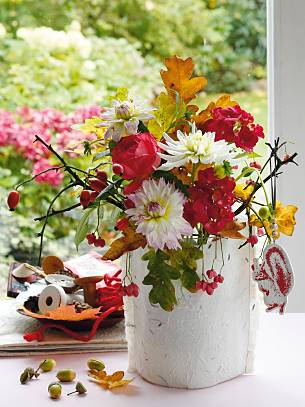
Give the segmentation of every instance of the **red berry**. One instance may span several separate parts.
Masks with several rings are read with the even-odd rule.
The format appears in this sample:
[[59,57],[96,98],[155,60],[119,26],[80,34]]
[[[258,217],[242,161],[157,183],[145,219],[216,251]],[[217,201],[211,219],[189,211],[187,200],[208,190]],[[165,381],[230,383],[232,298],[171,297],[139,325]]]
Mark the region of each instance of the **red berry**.
[[122,218],[117,221],[116,226],[119,231],[122,231],[126,229],[129,225],[129,220],[126,218]]
[[260,237],[264,235],[264,233],[265,233],[263,228],[258,228],[257,231],[257,235]]
[[94,234],[94,233],[88,233],[86,237],[89,245],[94,244],[95,240],[96,242],[96,238]]
[[86,190],[82,190],[80,194],[80,201],[81,205],[85,208],[87,208],[90,202],[90,191]]
[[217,276],[217,274],[215,270],[211,269],[208,269],[206,273],[209,279],[211,279]]
[[133,288],[131,284],[127,286],[125,286],[125,291],[127,296],[129,297],[133,296]]
[[208,285],[208,283],[203,281],[202,280],[201,289],[203,292],[207,290],[206,289]]
[[210,283],[210,286],[214,289],[216,289],[218,286],[217,282],[213,281],[214,282]]
[[96,247],[101,247],[101,248],[105,246],[106,243],[104,239],[100,238],[99,237],[96,241]]
[[131,283],[132,288],[133,292],[133,295],[134,297],[138,297],[139,293],[139,288],[137,284],[133,283]]
[[206,288],[206,291],[208,295],[212,295],[214,293],[214,289],[212,288],[210,284],[208,284]]
[[106,182],[108,177],[106,172],[102,171],[98,169],[96,171],[96,177],[100,180]]
[[219,282],[218,279],[219,279],[219,275],[218,275],[214,277],[213,281],[217,283]]
[[252,235],[248,237],[247,242],[253,246],[258,243],[258,237],[256,235]]
[[223,283],[224,281],[224,277],[223,276],[219,274],[218,277],[218,283]]
[[10,192],[7,198],[7,203],[10,211],[14,211],[18,204],[20,199],[20,195],[18,191],[15,190]]
[[201,290],[202,282],[203,281],[197,281],[195,285],[195,286],[197,290]]
[[123,166],[120,164],[113,164],[113,173],[116,175],[121,176],[123,174],[124,170]]

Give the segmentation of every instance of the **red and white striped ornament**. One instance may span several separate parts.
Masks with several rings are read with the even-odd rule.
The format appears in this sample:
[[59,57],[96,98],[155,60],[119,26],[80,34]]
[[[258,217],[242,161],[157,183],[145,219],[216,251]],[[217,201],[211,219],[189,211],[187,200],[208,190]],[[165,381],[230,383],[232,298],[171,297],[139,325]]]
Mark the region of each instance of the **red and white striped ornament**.
[[253,277],[258,283],[259,290],[264,294],[264,302],[267,307],[265,311],[269,312],[278,308],[280,314],[283,314],[287,301],[287,297],[291,290],[294,284],[294,279],[293,270],[287,254],[281,246],[273,243],[266,247],[263,254],[263,260],[261,264],[259,263],[259,259],[254,259],[254,266]]

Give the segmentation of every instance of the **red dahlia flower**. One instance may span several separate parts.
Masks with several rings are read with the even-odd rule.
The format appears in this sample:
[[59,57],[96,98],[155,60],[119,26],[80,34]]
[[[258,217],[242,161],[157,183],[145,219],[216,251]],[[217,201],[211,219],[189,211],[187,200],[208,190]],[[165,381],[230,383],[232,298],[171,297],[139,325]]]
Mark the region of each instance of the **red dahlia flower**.
[[248,151],[252,151],[259,139],[260,138],[264,138],[264,132],[262,126],[254,124],[254,119],[252,115],[244,110],[243,111],[238,104],[236,106],[224,108],[216,108],[212,110],[212,119],[208,120],[204,125],[204,130],[216,133],[215,141],[224,140],[235,143],[236,146]]
[[234,179],[230,177],[225,177],[221,179],[216,177],[213,168],[209,168],[202,171],[199,171],[198,180],[188,191],[190,195],[190,200],[184,205],[184,217],[194,228],[196,224],[201,223],[207,232],[213,234],[219,233],[225,226],[229,222],[233,220],[234,214],[232,210],[232,206],[235,200],[233,192],[235,185]]

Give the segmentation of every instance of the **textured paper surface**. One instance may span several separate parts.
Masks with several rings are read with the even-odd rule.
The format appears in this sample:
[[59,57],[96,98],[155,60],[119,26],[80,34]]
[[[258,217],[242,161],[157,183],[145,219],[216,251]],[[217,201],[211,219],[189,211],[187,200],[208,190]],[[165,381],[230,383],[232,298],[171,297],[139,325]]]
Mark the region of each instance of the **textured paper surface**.
[[[256,292],[251,281],[251,274],[249,268],[249,247],[238,250],[239,241],[223,240],[225,266],[223,272],[225,279],[224,283],[216,290],[213,296],[209,296],[203,293],[189,294],[186,290],[177,287],[178,306],[170,313],[163,311],[157,306],[152,306],[148,300],[148,293],[151,287],[140,284],[146,272],[145,267],[146,263],[141,261],[142,250],[132,253],[131,267],[135,282],[140,285],[140,295],[137,299],[128,298],[125,303],[126,311],[126,329],[129,351],[129,365],[131,370],[135,370],[148,381],[165,386],[189,388],[201,388],[211,386],[230,379],[244,373],[251,371],[254,353],[257,311],[256,300]],[[214,243],[211,248],[205,250],[205,269],[210,268],[214,255]],[[214,267],[219,270],[220,261]]]

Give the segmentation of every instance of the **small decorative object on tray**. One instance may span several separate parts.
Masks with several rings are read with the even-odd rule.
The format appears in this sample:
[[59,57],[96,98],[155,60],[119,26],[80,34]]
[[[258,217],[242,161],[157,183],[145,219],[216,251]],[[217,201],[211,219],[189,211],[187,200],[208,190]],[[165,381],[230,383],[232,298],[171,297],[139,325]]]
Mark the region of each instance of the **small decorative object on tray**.
[[[42,221],[39,263],[41,262],[45,230],[50,217],[78,208],[82,214],[75,236],[76,247],[86,238],[88,244],[105,251],[101,221],[105,208],[115,207],[113,225],[119,234],[103,254],[102,261],[113,261],[125,256],[122,276],[119,269],[109,273],[73,276],[75,284],[83,289],[83,301],[92,307],[79,313],[67,298],[65,278],[55,287],[52,279],[42,298],[51,318],[65,313],[77,319],[86,314],[95,319],[92,330],[104,314],[119,311],[124,297],[130,363],[147,381],[166,386],[194,388],[211,386],[245,373],[250,359],[254,315],[257,301],[254,286],[255,281],[263,293],[268,312],[275,309],[283,313],[293,282],[292,268],[284,249],[275,243],[281,233],[291,236],[294,230],[297,207],[290,205],[284,206],[277,198],[276,180],[288,164],[295,163],[296,153],[288,155],[286,142],[266,143],[267,157],[260,157],[258,145],[265,137],[264,130],[253,117],[226,93],[201,110],[194,99],[207,83],[207,78],[194,76],[194,65],[191,58],[184,59],[174,56],[165,60],[166,68],[160,71],[164,89],[155,99],[152,107],[143,104],[125,88],[118,89],[113,98],[111,107],[104,107],[100,114],[74,127],[96,138],[90,143],[84,139],[83,154],[92,155],[92,163],[86,170],[72,166],[54,148],[51,143],[36,135],[34,140],[49,151],[66,175],[66,184],[54,197],[46,214],[37,220]],[[73,265],[51,257],[42,261],[44,272],[49,275],[65,269],[74,273]],[[8,198],[10,210],[18,210],[18,204],[27,189],[20,189],[34,178],[20,183]],[[55,210],[54,205],[73,190],[76,201],[74,205]],[[271,199],[268,194],[267,183],[271,184]],[[100,380],[108,380],[103,373]]]
[[[84,256],[65,263],[56,256],[48,256],[42,259],[42,270],[26,264],[19,265],[12,270],[12,277],[22,283],[33,283],[28,289],[28,297],[17,311],[21,314],[41,321],[45,325],[32,334],[25,333],[25,340],[44,340],[43,332],[49,328],[57,328],[62,330],[73,338],[84,341],[90,340],[95,334],[99,327],[109,327],[121,321],[124,317],[120,275],[121,268],[110,261],[103,261],[97,253],[92,252]],[[29,280],[29,275],[33,276],[35,272],[40,278],[36,285],[35,279]],[[90,273],[89,269],[92,262],[96,265],[94,272]],[[90,331],[88,335],[79,335],[77,331]],[[72,263],[72,269],[67,265]],[[83,264],[87,264],[84,271]],[[30,294],[35,292],[35,296]]]

